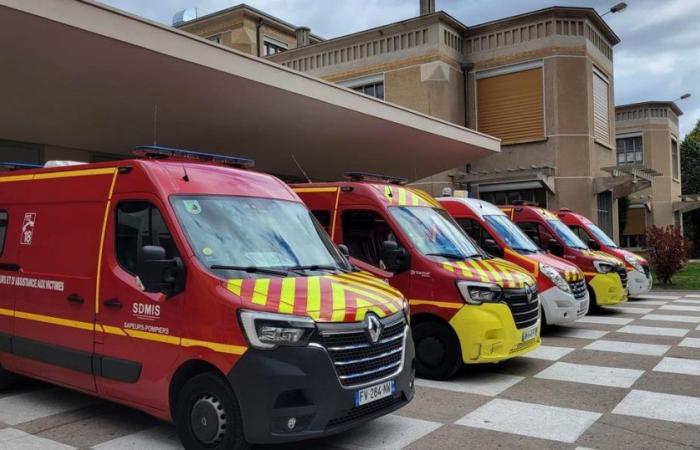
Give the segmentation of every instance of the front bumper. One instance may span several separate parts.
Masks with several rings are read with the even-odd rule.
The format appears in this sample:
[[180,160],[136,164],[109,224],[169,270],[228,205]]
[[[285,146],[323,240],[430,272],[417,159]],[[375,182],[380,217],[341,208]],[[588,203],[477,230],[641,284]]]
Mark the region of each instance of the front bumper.
[[300,347],[281,347],[274,350],[263,350],[249,349],[228,374],[228,378],[238,399],[246,440],[253,444],[283,443],[324,436],[341,432],[401,408],[414,397],[414,350],[412,337],[409,329],[406,336],[402,370],[392,378],[396,383],[395,395],[355,408],[355,394],[358,388],[342,387],[328,353],[324,348],[316,346]]
[[652,279],[651,275],[647,276],[643,273],[636,270],[631,270],[633,271],[628,272],[628,286],[629,294],[632,298],[637,295],[648,293],[652,287]]
[[547,321],[548,325],[564,325],[573,323],[579,318],[584,316],[588,312],[589,306],[589,296],[587,292],[581,299],[576,299],[573,294],[567,293],[556,287],[552,287],[539,294],[540,299]]
[[541,344],[540,331],[540,320],[535,324],[538,329],[535,338],[523,342],[523,330],[517,329],[510,310],[507,305],[494,303],[485,303],[480,305],[464,305],[449,322],[458,336],[461,345],[463,360],[465,364],[496,362],[512,358],[529,352],[537,348]]
[[613,305],[627,301],[627,291],[623,286],[619,276],[617,273],[612,272],[605,274],[597,274],[587,281],[594,293],[597,305],[603,306],[608,305]]

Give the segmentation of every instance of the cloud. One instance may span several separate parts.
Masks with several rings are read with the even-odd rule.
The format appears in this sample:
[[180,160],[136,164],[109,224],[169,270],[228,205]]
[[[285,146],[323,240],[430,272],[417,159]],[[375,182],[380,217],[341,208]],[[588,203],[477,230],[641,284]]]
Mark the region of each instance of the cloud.
[[[605,20],[623,41],[615,47],[615,99],[618,104],[652,100],[673,100],[688,91],[694,95],[678,104],[686,112],[681,118],[681,135],[687,133],[700,117],[700,34],[697,30],[700,13],[700,0],[627,0],[628,8],[620,13],[606,15]],[[245,0],[248,4],[296,25],[309,26],[314,33],[326,38],[330,38],[406,19],[418,14],[419,0]],[[555,5],[591,7],[602,13],[608,10],[617,0],[436,0],[437,8],[444,10],[467,25],[473,25]],[[196,7],[207,14],[238,4],[239,0],[102,0],[107,4],[168,25],[177,11],[190,7]]]

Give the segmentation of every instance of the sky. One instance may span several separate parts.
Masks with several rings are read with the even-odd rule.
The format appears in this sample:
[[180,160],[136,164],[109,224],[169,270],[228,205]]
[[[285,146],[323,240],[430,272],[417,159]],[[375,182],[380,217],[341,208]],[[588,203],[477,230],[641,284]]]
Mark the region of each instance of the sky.
[[[691,98],[676,102],[684,113],[680,118],[681,138],[691,130],[700,117],[700,34],[697,30],[700,22],[700,0],[627,0],[628,7],[624,11],[606,15],[605,19],[622,41],[614,47],[615,103],[620,104],[633,103],[649,100],[674,100],[686,93],[692,93]],[[311,27],[313,33],[325,38],[331,38],[417,16],[420,0],[245,0],[250,5],[295,25]],[[436,0],[436,8],[447,12],[468,26],[550,6],[583,6],[595,8],[601,14],[618,1],[611,0]],[[102,0],[106,4],[155,21],[170,25],[174,14],[183,9],[195,7],[205,14],[221,10],[239,3],[244,0]]]

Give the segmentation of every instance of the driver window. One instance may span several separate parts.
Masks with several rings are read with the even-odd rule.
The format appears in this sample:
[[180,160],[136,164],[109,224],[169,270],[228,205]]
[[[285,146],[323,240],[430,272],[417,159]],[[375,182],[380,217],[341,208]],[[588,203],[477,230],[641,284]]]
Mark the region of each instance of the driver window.
[[373,211],[357,210],[359,211],[345,211],[342,216],[342,220],[344,243],[347,247],[351,256],[376,267],[385,268],[384,264],[381,260],[381,254],[383,242],[388,241],[393,241],[400,245],[395,235],[383,217]]
[[584,228],[577,226],[571,226],[572,231],[585,243],[593,239],[587,232]]
[[116,243],[117,257],[121,266],[130,273],[135,273],[140,253],[143,246],[159,246],[165,248],[167,260],[180,256],[179,255],[173,239],[157,207],[148,202],[142,201],[121,202],[117,208],[116,235]]
[[464,231],[482,248],[484,248],[484,241],[488,239],[493,239],[491,235],[486,231],[480,223],[475,220],[471,219],[456,219],[457,222]]
[[544,227],[538,223],[526,222],[518,222],[517,224],[535,243],[538,247],[543,248],[547,248],[549,245],[549,241],[554,238],[552,234]]

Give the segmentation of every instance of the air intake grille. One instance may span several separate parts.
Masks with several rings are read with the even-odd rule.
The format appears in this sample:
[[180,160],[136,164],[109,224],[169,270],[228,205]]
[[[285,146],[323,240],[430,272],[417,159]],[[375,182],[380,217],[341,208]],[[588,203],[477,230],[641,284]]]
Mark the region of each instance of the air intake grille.
[[621,280],[624,289],[628,288],[627,287],[627,279],[628,277],[627,272],[624,266],[616,268],[616,272],[617,272]]
[[504,300],[509,307],[513,316],[516,325],[518,329],[526,328],[536,324],[539,317],[539,300],[536,292],[533,287],[532,299],[528,301],[528,295],[526,289],[504,289]]
[[581,280],[577,281],[569,282],[569,285],[575,298],[580,299],[585,296],[587,290],[585,280]]

